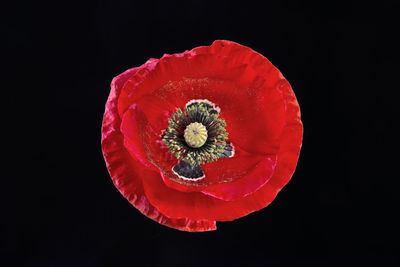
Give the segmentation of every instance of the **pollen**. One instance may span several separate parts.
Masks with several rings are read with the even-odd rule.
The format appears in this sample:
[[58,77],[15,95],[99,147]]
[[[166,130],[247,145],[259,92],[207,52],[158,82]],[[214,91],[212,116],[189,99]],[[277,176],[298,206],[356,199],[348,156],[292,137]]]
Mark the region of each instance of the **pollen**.
[[185,161],[192,166],[200,165],[218,160],[224,153],[228,136],[225,128],[226,124],[225,120],[219,118],[219,111],[212,105],[206,102],[190,102],[182,110],[178,108],[176,112],[172,114],[168,121],[169,125],[161,136],[163,143],[169,148],[169,152],[174,155],[177,159]]

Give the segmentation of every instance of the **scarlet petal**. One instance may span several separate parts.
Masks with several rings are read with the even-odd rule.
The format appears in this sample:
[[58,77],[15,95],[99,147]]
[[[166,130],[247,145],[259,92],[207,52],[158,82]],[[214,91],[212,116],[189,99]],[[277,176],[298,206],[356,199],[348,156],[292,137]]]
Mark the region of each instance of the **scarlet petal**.
[[143,135],[146,134],[145,129],[148,123],[147,119],[141,111],[136,105],[132,105],[130,109],[125,112],[122,118],[122,122],[120,127],[121,131],[124,135],[124,143],[129,152],[133,154],[135,158],[145,166],[150,168],[154,167],[149,161],[147,157],[147,150],[145,145],[143,141]]
[[[210,220],[223,221],[232,220],[243,216],[262,207],[259,207],[261,201],[257,199],[255,200],[246,201],[247,197],[234,201],[224,201],[199,192],[188,192],[186,193],[177,191],[168,187],[159,179],[156,177],[153,176],[144,178],[143,182],[145,193],[150,202],[165,215],[180,218],[189,218],[192,220]],[[274,192],[267,192],[267,194],[261,197],[271,197]]]
[[[195,231],[215,229],[215,220],[221,221],[232,220],[267,206],[281,189],[289,180],[295,169],[301,146],[303,128],[300,119],[300,111],[295,97],[289,84],[280,73],[267,59],[250,49],[229,41],[217,41],[208,47],[199,47],[181,54],[164,56],[160,61],[152,60],[128,75],[123,74],[115,79],[106,108],[103,124],[102,146],[108,169],[117,188],[140,210],[148,216],[162,223],[180,229]],[[155,132],[166,127],[166,114],[160,114],[162,109],[170,113],[174,107],[183,107],[190,99],[207,99],[217,104],[222,110],[220,114],[226,121],[230,139],[237,149],[252,154],[259,155],[264,158],[253,165],[262,167],[246,171],[249,176],[244,175],[229,184],[217,184],[201,188],[203,192],[181,192],[169,187],[177,184],[165,184],[167,171],[171,166],[172,161],[163,155],[165,148],[156,145],[157,133],[136,138],[128,133],[137,127],[143,130],[153,129]],[[132,118],[138,125],[125,125],[125,146],[133,145],[130,156],[124,146],[124,137],[120,131],[121,116]],[[156,172],[146,169],[138,160],[145,162],[145,156],[161,170],[163,178]],[[216,181],[227,173],[210,172],[210,179]],[[156,104],[145,105],[151,100],[151,96],[156,96]],[[278,161],[272,174],[273,162],[276,155]],[[194,187],[178,188],[183,191],[191,191]],[[138,140],[142,140],[145,145],[141,148]],[[150,126],[146,128],[145,117]],[[155,110],[157,114],[151,114],[151,110]]]
[[238,218],[265,207],[273,200],[281,189],[290,179],[295,169],[301,146],[303,129],[300,117],[300,110],[297,101],[291,88],[288,82],[282,77],[277,86],[284,98],[286,110],[286,122],[280,140],[280,149],[278,155],[278,162],[274,173],[269,181],[257,191],[243,198],[231,201],[225,201],[208,197],[197,192],[184,193],[176,191],[166,186],[158,179],[146,179],[144,182],[145,191],[150,201],[164,213],[170,216],[182,218],[187,217],[193,219],[205,219],[221,221],[232,220]]
[[161,134],[168,126],[168,120],[172,113],[176,111],[177,107],[173,104],[166,98],[161,96],[147,94],[139,99],[136,104],[141,110],[145,115],[148,122],[156,133]]
[[[266,156],[262,155],[249,153],[239,148],[235,148],[235,153],[233,157],[229,158],[222,158],[217,161],[201,165],[205,176],[202,180],[193,182],[180,179],[171,169],[161,169],[161,173],[163,180],[168,187],[184,192],[191,192],[198,191],[217,198],[228,201],[234,200],[245,196],[252,193],[257,190],[268,181],[271,177],[276,164],[276,155],[270,155]],[[167,167],[169,165],[163,165]]]
[[[246,175],[231,182],[220,183],[206,187],[205,189],[201,191],[202,193],[227,201],[237,200],[255,192],[261,187],[267,183],[272,176],[277,162],[277,158],[274,154],[273,156],[262,157],[262,159],[246,173]],[[222,177],[227,175],[227,172],[221,168],[226,168],[230,170],[246,170],[247,168],[241,165],[248,163],[248,161],[242,161],[237,163],[232,160],[235,158],[229,158],[227,159],[223,159],[215,162],[217,166],[210,164],[204,172],[215,177]]]
[[[187,52],[180,54],[164,56],[157,64],[150,64],[139,74],[131,78],[125,85],[119,101],[119,112],[121,116],[133,103],[138,103],[148,117],[150,122],[157,130],[166,126],[167,117],[157,108],[151,112],[151,103],[152,97],[166,111],[172,112],[174,108],[182,107],[192,99],[207,99],[214,103],[221,108],[221,117],[227,121],[227,130],[230,134],[230,139],[244,150],[255,153],[274,154],[279,148],[278,139],[281,133],[284,121],[284,105],[279,91],[274,87],[280,78],[280,73],[269,61],[259,54],[247,48],[228,41],[225,46],[227,51],[232,51],[224,56],[213,54],[212,48],[200,55],[193,52]],[[218,46],[215,42],[211,47]]]
[[[162,113],[160,107],[167,111],[171,106],[167,100],[162,101],[155,95],[153,100],[146,95],[139,99],[137,104],[132,105],[124,112],[121,127],[121,131],[125,136],[125,145],[131,153],[135,155],[141,163],[148,167],[152,167],[156,166],[161,169],[161,174],[165,183],[170,187],[183,192],[201,191],[206,194],[225,200],[233,200],[251,194],[267,182],[271,176],[276,163],[276,156],[272,155],[261,155],[248,153],[239,147],[236,148],[235,156],[232,158],[221,159],[216,162],[210,163],[203,166],[206,177],[202,181],[198,182],[183,181],[172,171],[172,167],[177,164],[176,158],[171,158],[166,148],[163,149],[163,145],[160,140],[160,135],[162,131],[157,136],[158,131],[154,131],[151,125],[153,125],[159,129],[159,125],[164,121],[159,116],[166,113]],[[149,126],[148,118],[138,106],[139,103],[145,109],[152,122]],[[184,89],[192,86],[196,83],[193,80],[193,84],[185,83]],[[162,126],[161,130],[167,128]],[[258,132],[262,131],[258,127]],[[150,162],[154,164],[147,164]]]
[[148,122],[147,118],[141,109],[135,104],[125,111],[122,118],[121,131],[124,136],[124,145],[143,165],[158,172],[159,170],[168,171],[179,161],[169,153],[167,148],[161,140],[161,133],[158,135]]
[[107,101],[103,120],[102,133],[102,148],[107,167],[111,177],[115,185],[128,201],[144,214],[150,218],[160,223],[173,228],[186,231],[207,231],[216,229],[215,221],[203,220],[193,220],[186,218],[172,218],[164,215],[148,201],[144,193],[141,180],[143,176],[156,176],[160,179],[158,173],[144,169],[142,165],[135,159],[131,157],[127,151],[125,150],[123,136],[119,130],[121,122],[117,109],[117,100],[124,82],[136,72],[140,68],[133,68],[116,77],[112,82],[110,95]]
[[[173,56],[164,56],[157,65],[151,65],[137,77],[132,77],[124,88],[126,99],[121,96],[120,105],[120,114],[129,108],[129,103],[135,102],[147,117],[148,121],[157,133],[167,128],[168,124],[168,118],[178,107],[182,107],[189,101],[193,99],[207,99],[217,104],[221,111],[221,117],[226,120],[230,139],[238,149],[255,154],[262,154],[266,157],[274,157],[279,148],[279,137],[282,131],[285,119],[285,106],[281,92],[275,87],[280,78],[280,73],[270,62],[257,53],[234,43],[226,42],[224,49],[229,52],[222,52],[220,56],[211,49],[197,53],[187,52]],[[238,161],[239,164],[232,164],[225,168],[218,167],[218,171],[213,171],[211,167],[203,166],[209,169],[204,180],[195,184],[185,181],[179,181],[178,177],[170,170],[175,164],[165,162],[160,157],[156,164],[161,169],[164,182],[170,187],[184,192],[201,191],[226,200],[230,200],[253,193],[270,178],[273,169],[265,166],[264,170],[271,170],[259,179],[255,179],[251,186],[246,186],[248,191],[232,191],[232,194],[224,193],[219,194],[214,190],[206,191],[205,187],[211,184],[221,183],[226,176],[233,181],[241,178],[257,163],[247,160],[241,161],[236,154],[236,158],[228,161]],[[161,153],[152,145],[153,149],[155,157]],[[264,164],[270,163],[274,166],[274,162],[266,160]],[[217,48],[221,46],[216,42],[213,46]],[[225,160],[216,163],[219,167]]]
[[[122,115],[131,107],[127,105],[133,101],[142,111],[155,132],[160,134],[168,125],[168,118],[178,107],[182,107],[192,99],[207,99],[217,104],[221,111],[221,117],[226,120],[230,139],[239,149],[255,154],[262,154],[266,157],[275,155],[279,148],[279,139],[285,119],[284,102],[280,91],[271,84],[271,80],[276,82],[279,78],[279,72],[267,61],[266,61],[269,77],[263,77],[254,71],[249,58],[244,62],[234,62],[237,58],[227,57],[221,57],[211,54],[198,55],[191,53],[184,53],[179,56],[170,56],[164,57],[157,66],[152,64],[137,77],[132,77],[124,87],[126,98],[121,97],[119,108]],[[236,167],[246,165],[236,154],[236,158],[229,161],[238,161],[240,164],[233,164],[226,168],[220,168],[218,172],[211,170],[207,173],[205,179],[195,184],[185,181],[178,182],[178,178],[171,170],[175,164],[168,157],[163,150],[157,147],[157,137],[144,142],[153,148],[148,155],[153,158],[158,158],[155,162],[162,171],[163,178],[166,184],[172,188],[185,192],[200,191],[210,184],[219,183],[236,170],[235,174],[229,178],[233,181],[240,178],[249,171],[249,166],[256,166],[251,161],[245,160],[247,166],[240,169]],[[215,190],[209,193],[216,197],[231,200],[241,196],[250,194],[256,190],[270,178],[272,170],[261,179],[256,179],[252,186],[245,186],[249,191],[238,193],[241,189],[231,194],[224,193],[218,194]],[[235,56],[250,52],[247,50],[239,49]],[[252,61],[258,62],[254,58],[263,57],[253,51]],[[167,161],[162,159],[161,154]],[[179,80],[174,81],[173,77]]]

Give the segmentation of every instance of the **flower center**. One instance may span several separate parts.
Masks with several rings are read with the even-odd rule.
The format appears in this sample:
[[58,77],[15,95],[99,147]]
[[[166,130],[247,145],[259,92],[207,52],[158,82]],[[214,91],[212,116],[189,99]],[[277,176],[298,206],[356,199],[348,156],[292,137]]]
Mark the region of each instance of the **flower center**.
[[220,118],[217,110],[212,105],[205,102],[193,102],[182,110],[179,109],[169,117],[169,125],[162,135],[162,140],[169,150],[177,159],[182,160],[192,166],[196,166],[217,160],[222,157],[225,150],[228,134],[225,129],[226,124],[224,120]]
[[194,148],[198,148],[204,145],[206,142],[208,136],[206,127],[203,124],[196,122],[192,123],[190,123],[186,128],[184,132],[184,138],[186,142],[190,147]]

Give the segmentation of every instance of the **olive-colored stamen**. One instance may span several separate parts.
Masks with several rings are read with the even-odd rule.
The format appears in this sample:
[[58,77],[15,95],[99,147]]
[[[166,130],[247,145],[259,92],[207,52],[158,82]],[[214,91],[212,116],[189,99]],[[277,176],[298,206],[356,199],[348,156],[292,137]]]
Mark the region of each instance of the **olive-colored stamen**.
[[186,162],[191,165],[198,165],[210,162],[215,161],[224,153],[228,134],[225,129],[226,124],[224,120],[218,117],[219,115],[212,105],[204,102],[194,102],[183,109],[179,109],[171,115],[168,127],[162,135],[162,140],[169,149],[169,152],[173,154],[177,158]]

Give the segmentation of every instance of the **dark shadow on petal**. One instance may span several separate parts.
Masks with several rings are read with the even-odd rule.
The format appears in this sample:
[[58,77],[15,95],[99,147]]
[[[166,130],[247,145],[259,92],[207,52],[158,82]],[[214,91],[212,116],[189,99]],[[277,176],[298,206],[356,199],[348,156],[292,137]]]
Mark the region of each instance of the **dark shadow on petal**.
[[188,163],[184,161],[180,161],[178,164],[173,167],[173,171],[182,178],[185,179],[192,180],[194,181],[205,177],[201,167],[198,165],[191,165]]
[[228,141],[227,140],[226,145],[224,149],[224,151],[220,156],[220,158],[226,158],[233,157],[234,153],[234,149],[230,141]]

